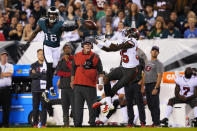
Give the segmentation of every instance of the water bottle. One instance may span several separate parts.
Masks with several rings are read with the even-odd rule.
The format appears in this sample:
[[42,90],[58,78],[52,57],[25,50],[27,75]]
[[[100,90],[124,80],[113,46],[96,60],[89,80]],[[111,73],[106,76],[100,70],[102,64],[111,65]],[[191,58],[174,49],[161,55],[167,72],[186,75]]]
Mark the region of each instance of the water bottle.
[[42,126],[40,121],[38,124],[38,128],[41,128]]

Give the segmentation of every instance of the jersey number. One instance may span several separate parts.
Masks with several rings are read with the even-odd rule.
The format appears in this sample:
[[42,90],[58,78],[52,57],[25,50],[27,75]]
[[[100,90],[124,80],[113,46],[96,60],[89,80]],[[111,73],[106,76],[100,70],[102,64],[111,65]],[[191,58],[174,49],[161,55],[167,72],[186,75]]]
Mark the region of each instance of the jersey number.
[[184,93],[183,95],[187,96],[187,94],[190,90],[190,88],[188,87],[183,87]]
[[122,60],[124,63],[128,63],[129,61],[129,57],[128,56],[124,54],[125,52],[126,54],[127,50],[121,50],[120,55],[122,56]]
[[53,42],[57,41],[57,36],[54,34],[49,34],[45,33],[46,40],[48,41],[52,41]]

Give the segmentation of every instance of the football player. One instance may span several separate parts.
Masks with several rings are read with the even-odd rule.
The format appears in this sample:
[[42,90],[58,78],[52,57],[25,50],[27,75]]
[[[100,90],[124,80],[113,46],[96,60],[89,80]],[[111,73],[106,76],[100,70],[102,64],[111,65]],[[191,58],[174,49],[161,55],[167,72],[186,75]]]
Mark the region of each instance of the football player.
[[166,126],[168,125],[168,119],[173,109],[173,106],[178,103],[185,103],[190,105],[194,110],[194,114],[195,118],[194,119],[196,122],[197,124],[197,98],[196,100],[197,94],[197,78],[193,76],[193,71],[191,67],[187,67],[185,70],[185,74],[181,76],[178,76],[175,80],[176,85],[175,90],[175,97],[169,99],[168,103],[165,118],[160,122]]
[[46,90],[42,95],[47,102],[48,100],[48,93],[50,89],[50,92],[51,96],[56,96],[56,94],[52,85],[52,79],[55,67],[56,67],[60,57],[60,43],[61,35],[63,31],[72,31],[78,28],[78,24],[76,22],[70,21],[64,21],[60,19],[59,14],[59,10],[52,6],[48,10],[48,14],[46,18],[41,18],[38,20],[38,24],[35,30],[32,34],[25,47],[27,47],[31,44],[30,43],[36,36],[40,31],[43,31],[45,34],[45,38],[43,44],[43,46],[44,56],[47,63],[47,83]]
[[[114,51],[112,52],[119,51],[120,51],[121,59],[121,66],[116,68],[111,72],[103,77],[104,87],[106,98],[106,102],[109,107],[110,111],[111,110],[114,108],[112,102],[111,104],[111,99],[119,89],[125,86],[136,77],[137,72],[137,68],[136,68],[139,63],[139,61],[136,54],[137,46],[137,40],[135,40],[139,38],[139,33],[137,29],[135,28],[128,28],[123,31],[124,36],[121,41],[120,44],[114,44],[109,41],[105,41],[105,43],[101,41],[98,44],[98,41],[95,42],[99,48],[100,48],[105,51],[109,52]],[[92,108],[96,108],[102,105],[102,103],[100,102],[96,102],[98,103],[93,104]],[[119,80],[111,89],[110,81],[112,81],[113,80]],[[110,45],[109,47],[103,46],[105,45]]]

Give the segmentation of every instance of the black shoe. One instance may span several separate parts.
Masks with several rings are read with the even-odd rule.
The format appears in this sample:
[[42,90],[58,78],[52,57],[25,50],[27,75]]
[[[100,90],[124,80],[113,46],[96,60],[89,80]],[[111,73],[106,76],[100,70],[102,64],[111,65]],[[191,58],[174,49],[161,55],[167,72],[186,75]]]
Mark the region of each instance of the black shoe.
[[197,127],[197,117],[195,118],[194,118],[192,122],[194,127]]
[[55,90],[54,87],[51,87],[50,90],[50,95],[52,96],[56,96]]
[[46,90],[42,93],[42,97],[44,98],[44,102],[45,100],[48,104],[49,100],[49,95],[48,90]]
[[160,123],[163,124],[165,125],[163,126],[168,126],[168,118],[165,118],[161,120]]

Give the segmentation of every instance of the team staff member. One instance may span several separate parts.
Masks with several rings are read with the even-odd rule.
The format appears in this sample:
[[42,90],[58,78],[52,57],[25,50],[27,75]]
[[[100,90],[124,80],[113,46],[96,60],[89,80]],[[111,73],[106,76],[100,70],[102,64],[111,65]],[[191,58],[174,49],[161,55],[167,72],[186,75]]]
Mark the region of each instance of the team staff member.
[[70,86],[71,78],[71,68],[73,56],[71,56],[71,47],[67,44],[65,44],[63,48],[64,55],[60,61],[59,61],[56,69],[58,77],[59,75],[60,77],[60,79],[58,81],[58,86],[61,90],[61,99],[63,114],[63,119],[64,125],[65,127],[69,127],[69,108],[71,104],[72,110],[74,109],[74,95],[73,90]]
[[42,96],[42,92],[44,92],[46,88],[46,73],[47,67],[45,62],[44,61],[43,51],[42,49],[38,49],[37,52],[37,56],[38,60],[35,63],[31,64],[30,72],[30,76],[32,79],[32,85],[33,107],[33,125],[36,129],[38,126],[39,109],[40,101],[41,103],[41,110],[42,108],[41,115],[41,121],[42,127],[46,127],[47,111],[47,104]]
[[9,114],[11,98],[10,94],[10,90],[9,86],[10,88],[12,81],[11,75],[12,77],[13,71],[13,65],[8,63],[8,56],[7,52],[5,52],[3,51],[0,55],[0,71],[1,69],[0,74],[0,105],[2,105],[3,113],[3,117],[2,126],[5,127],[9,127]]
[[144,60],[140,57],[138,58],[139,60],[139,65],[137,66],[138,70],[138,72],[135,80],[134,81],[129,83],[128,87],[125,87],[125,93],[127,104],[128,117],[129,117],[128,123],[128,127],[132,127],[134,126],[133,124],[134,118],[133,103],[135,99],[135,102],[138,108],[140,121],[141,127],[145,127],[146,121],[144,105],[143,98],[141,91],[141,85],[142,73],[144,70],[145,64]]
[[[153,125],[151,126],[156,127],[160,125],[160,105],[159,107],[160,102],[159,102],[160,84],[162,79],[163,69],[164,71],[163,65],[157,58],[159,54],[159,47],[157,46],[153,46],[150,53],[151,53],[151,60],[148,61],[145,65],[145,69],[143,78],[142,83],[142,90],[141,88],[142,93],[146,92],[147,102],[148,106],[151,113],[153,124]],[[144,88],[144,83],[145,85],[145,91]]]
[[[91,40],[87,38],[86,38],[84,42],[82,42],[83,51],[79,52],[74,56],[74,60],[72,64],[72,69],[71,86],[75,85],[74,86],[74,104],[75,110],[74,108],[75,120],[74,124],[77,128],[82,126],[83,116],[83,112],[84,102],[86,101],[88,106],[89,112],[89,122],[90,126],[95,126],[95,118],[96,116],[94,111],[92,108],[93,103],[95,103],[97,98],[96,90],[97,78],[102,76],[103,69],[101,61],[98,55],[91,51],[92,47],[93,49],[93,44]],[[99,78],[99,84],[101,84],[101,78]]]

